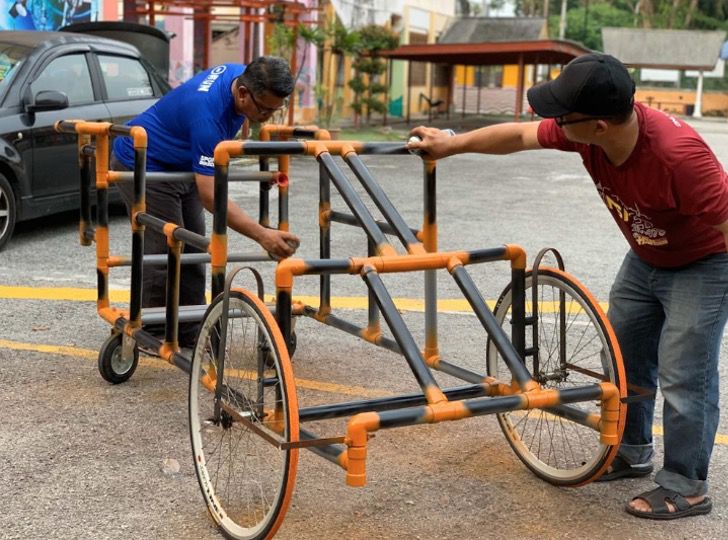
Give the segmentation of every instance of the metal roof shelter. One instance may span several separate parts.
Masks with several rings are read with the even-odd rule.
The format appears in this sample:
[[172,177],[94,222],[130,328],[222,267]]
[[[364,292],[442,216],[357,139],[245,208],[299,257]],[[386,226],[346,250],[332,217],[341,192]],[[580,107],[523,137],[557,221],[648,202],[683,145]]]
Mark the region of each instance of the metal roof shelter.
[[678,30],[617,28],[606,27],[601,29],[605,52],[614,56],[628,66],[660,69],[695,70],[700,72],[696,92],[696,99],[693,116],[698,117],[702,116],[701,108],[702,102],[703,76],[702,72],[713,70],[719,58],[726,36],[726,31]]
[[606,27],[602,29],[604,51],[616,57],[628,66],[667,69],[709,71],[714,68],[726,37],[726,31],[668,30],[654,29],[614,28]]
[[524,40],[528,41],[547,38],[546,19],[539,17],[464,17],[452,20],[438,39],[438,43],[457,43],[468,42],[475,43],[487,41],[513,41]]
[[[592,51],[573,41],[546,39],[546,21],[542,18],[519,18],[515,17],[493,18],[474,18],[460,18],[445,30],[436,44],[403,45],[393,50],[385,51],[381,54],[390,59],[406,60],[412,62],[426,62],[451,65],[471,65],[475,66],[496,65],[519,65],[515,109],[515,116],[518,120],[522,112],[525,74],[525,66],[543,64],[554,65],[565,64],[574,58]],[[409,121],[409,99],[407,117]],[[411,83],[408,76],[408,90]],[[448,101],[452,102],[451,95]]]

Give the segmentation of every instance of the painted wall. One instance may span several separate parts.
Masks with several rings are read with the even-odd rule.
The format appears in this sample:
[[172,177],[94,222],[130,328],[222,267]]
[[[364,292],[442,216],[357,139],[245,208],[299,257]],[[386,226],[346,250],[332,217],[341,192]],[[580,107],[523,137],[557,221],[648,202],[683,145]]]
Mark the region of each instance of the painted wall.
[[[403,8],[401,28],[393,29],[400,31],[402,44],[409,44],[411,34],[427,35],[427,43],[436,43],[438,37],[447,26],[455,15],[455,1],[405,0]],[[408,88],[407,72],[409,63],[405,61],[393,61],[390,86],[389,109],[392,115],[406,115],[408,101],[411,115],[427,112],[428,106],[427,101],[419,98],[421,94],[428,97],[432,101],[442,100],[446,101],[449,88],[442,86],[430,88],[429,81],[431,80],[433,65],[426,64],[425,80],[429,83]]]
[[0,2],[0,30],[27,30],[52,31],[68,24],[100,20],[100,0],[8,0]]

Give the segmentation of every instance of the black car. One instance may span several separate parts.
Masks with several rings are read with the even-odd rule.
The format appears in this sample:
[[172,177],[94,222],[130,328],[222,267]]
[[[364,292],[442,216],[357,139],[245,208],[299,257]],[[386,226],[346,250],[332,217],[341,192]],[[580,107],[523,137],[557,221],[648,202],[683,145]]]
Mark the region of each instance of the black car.
[[140,54],[137,48],[129,44],[96,36],[61,32],[24,32],[2,31],[0,35],[0,250],[7,243],[17,222],[79,208],[79,178],[76,136],[54,132],[54,122],[63,119],[78,119],[123,123],[148,108],[170,88],[167,82]]

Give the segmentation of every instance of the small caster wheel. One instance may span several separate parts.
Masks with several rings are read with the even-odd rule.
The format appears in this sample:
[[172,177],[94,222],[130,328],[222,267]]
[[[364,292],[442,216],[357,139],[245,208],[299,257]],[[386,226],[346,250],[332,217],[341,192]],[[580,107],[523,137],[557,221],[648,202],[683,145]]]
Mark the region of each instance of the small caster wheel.
[[122,341],[123,335],[119,333],[115,333],[106,339],[99,352],[98,361],[98,369],[103,379],[112,384],[118,384],[127,381],[133,374],[138,364],[138,359],[139,355],[138,348],[134,346],[132,359],[125,361],[122,354]]

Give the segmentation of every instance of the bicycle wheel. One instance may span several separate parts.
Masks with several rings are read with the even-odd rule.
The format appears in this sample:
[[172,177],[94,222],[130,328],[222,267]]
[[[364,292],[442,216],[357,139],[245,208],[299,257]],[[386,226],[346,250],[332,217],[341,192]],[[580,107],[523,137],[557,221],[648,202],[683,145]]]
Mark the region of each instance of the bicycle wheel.
[[[538,347],[538,360],[528,355],[526,363],[534,379],[545,389],[561,389],[609,381],[619,388],[621,397],[626,395],[626,380],[620,351],[611,326],[593,296],[572,276],[557,269],[540,268],[538,278],[538,336],[535,344],[530,326],[526,330],[526,348]],[[501,427],[511,447],[529,469],[544,480],[557,485],[580,485],[592,481],[604,472],[616,454],[618,446],[601,444],[599,430],[568,418],[557,408],[513,411],[496,415]],[[487,368],[489,374],[505,382],[511,381],[511,373],[490,339],[487,350]],[[498,299],[494,312],[505,332],[510,336],[511,290],[510,284]],[[564,406],[583,415],[601,415],[600,401],[574,403]],[[526,317],[532,316],[532,273],[526,274]],[[626,405],[621,403],[618,427],[620,441],[624,427]],[[564,318],[562,338],[562,313]]]
[[[246,291],[234,290],[230,295],[224,357],[224,373],[219,373],[217,352],[220,348],[222,333],[223,300],[221,295],[210,305],[202,322],[192,361],[189,397],[190,431],[196,474],[210,514],[226,536],[235,539],[260,539],[272,537],[282,522],[293,491],[298,460],[298,449],[281,449],[276,445],[298,441],[299,433],[297,401],[289,356],[281,333],[270,312],[259,299]],[[219,415],[215,414],[215,394],[218,377],[222,377]]]

